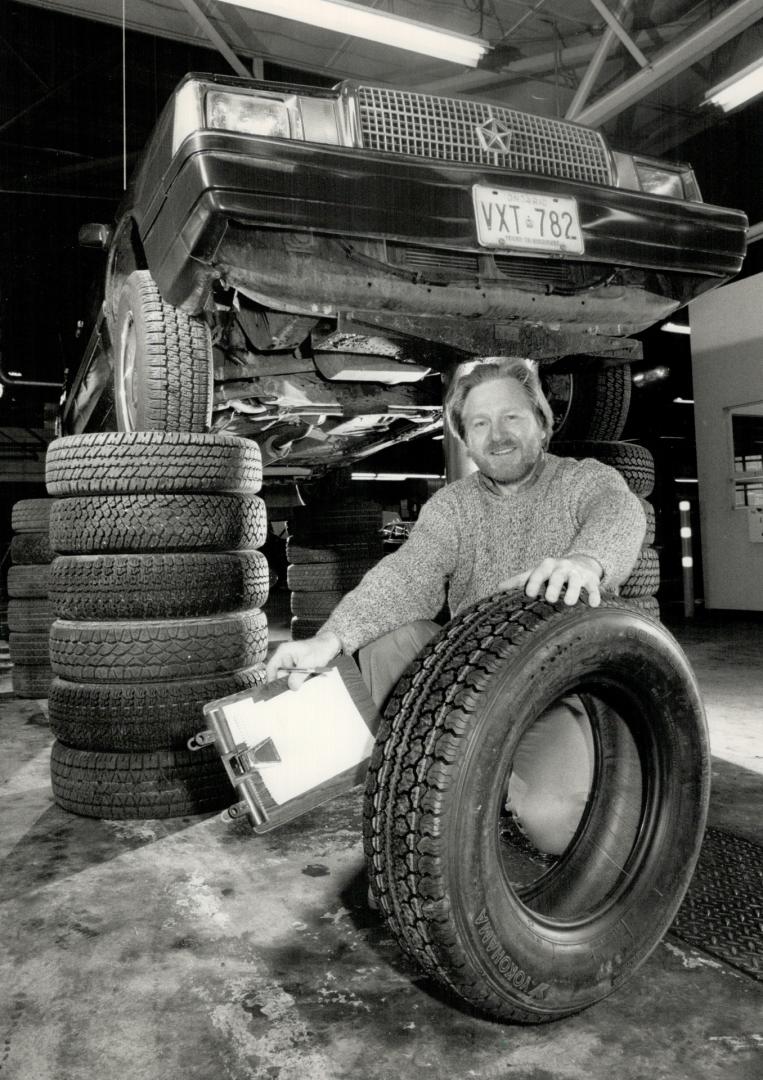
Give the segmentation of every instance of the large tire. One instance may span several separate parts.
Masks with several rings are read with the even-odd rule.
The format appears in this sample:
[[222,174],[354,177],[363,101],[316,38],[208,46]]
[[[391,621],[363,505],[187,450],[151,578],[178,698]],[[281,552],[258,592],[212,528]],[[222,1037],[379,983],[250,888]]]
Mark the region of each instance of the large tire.
[[152,679],[169,680],[219,674],[262,663],[267,653],[267,623],[264,613],[256,609],[245,613],[187,619],[84,622],[57,620],[50,629],[50,663],[54,673],[66,679],[79,682],[145,682]]
[[27,499],[16,502],[12,508],[11,519],[11,528],[16,532],[36,532],[47,533],[52,499]]
[[18,534],[12,537],[10,545],[10,557],[13,564],[18,565],[43,565],[51,563],[55,557],[56,551],[51,545],[51,541],[48,532],[27,532]]
[[654,544],[656,532],[656,520],[655,509],[653,504],[642,498],[640,502],[645,513],[646,517],[646,534],[644,540],[644,546]]
[[142,683],[78,683],[56,678],[51,682],[48,708],[51,729],[58,739],[68,746],[85,750],[123,752],[184,749],[188,739],[206,726],[203,707],[207,702],[248,690],[264,682],[265,670],[262,664],[214,676],[168,681],[154,681]]
[[628,415],[632,385],[630,364],[604,367],[596,364],[568,373],[555,373],[552,367],[540,367],[540,377],[555,419],[553,440],[618,440],[623,433]]
[[268,597],[269,573],[266,558],[258,551],[209,553],[171,553],[120,555],[61,556],[52,563],[50,579],[50,600],[58,618],[74,620],[172,618],[206,615],[262,606]]
[[175,817],[219,811],[235,801],[235,795],[216,751],[212,748],[196,751],[169,751],[149,753],[104,753],[72,749],[55,741],[51,751],[51,782],[55,802],[69,812],[85,816],[108,819],[147,819]]
[[331,591],[327,592],[291,592],[291,610],[294,616],[301,618],[325,620],[333,611],[345,594],[340,591]]
[[7,578],[7,590],[10,598],[46,598],[48,594],[50,568],[52,563],[39,564],[13,565],[9,568]]
[[21,598],[8,601],[8,624],[10,632],[33,632],[37,631],[47,633],[55,618],[55,614],[48,600],[40,598]]
[[353,543],[378,534],[382,526],[382,513],[380,505],[374,502],[357,500],[346,501],[295,508],[290,517],[288,524],[289,538],[308,545],[337,542],[342,543]]
[[321,628],[326,620],[322,618],[293,617],[290,624],[291,640],[303,640],[314,636]]
[[51,541],[60,553],[71,554],[137,553],[141,552],[226,551],[258,548],[265,542],[267,531],[265,504],[259,496],[170,494],[142,494],[67,498],[57,500],[51,514]]
[[639,558],[630,575],[620,588],[620,596],[627,599],[653,596],[657,591],[660,584],[660,570],[658,553],[653,547],[645,546],[640,553]]
[[552,451],[559,456],[579,459],[593,458],[613,467],[623,476],[631,490],[642,498],[647,498],[653,489],[655,478],[654,461],[649,449],[638,444],[622,442],[594,442],[570,441],[556,443]]
[[326,564],[337,565],[355,561],[366,560],[376,562],[384,555],[382,535],[372,535],[354,543],[338,543],[306,545],[289,538],[286,543],[286,557],[289,564]]
[[298,565],[290,565],[287,570],[287,583],[290,589],[310,592],[317,591],[322,592],[334,590],[345,591],[353,588],[375,564],[375,560],[354,560],[349,562],[321,563]]
[[221,493],[254,494],[260,489],[262,480],[261,454],[256,443],[236,436],[212,434],[165,433],[151,431],[126,433],[99,432],[60,437],[49,444],[46,459],[46,482],[48,493],[59,498],[63,496],[156,493]]
[[204,432],[210,427],[213,395],[213,355],[209,328],[202,318],[192,316],[163,301],[149,270],[136,270],[126,279],[119,296],[114,347],[114,394],[117,423],[120,431]]
[[17,697],[26,698],[44,698],[48,696],[53,677],[53,673],[48,665],[30,665],[14,664],[11,674],[13,691]]
[[49,636],[48,632],[10,632],[9,637],[9,648],[11,661],[15,665],[26,667],[50,667],[50,657]]
[[[680,647],[660,624],[608,596],[597,609],[528,599],[517,592],[484,598],[445,627],[405,673],[386,710],[368,772],[364,808],[364,842],[373,895],[399,944],[431,975],[478,1009],[501,1020],[546,1021],[577,1012],[615,991],[646,958],[668,928],[687,889],[699,852],[709,797],[709,752],[706,725],[697,685]],[[536,720],[563,696],[584,694],[592,736],[593,780],[572,838],[555,856],[539,850],[515,828],[507,806],[515,751]]]

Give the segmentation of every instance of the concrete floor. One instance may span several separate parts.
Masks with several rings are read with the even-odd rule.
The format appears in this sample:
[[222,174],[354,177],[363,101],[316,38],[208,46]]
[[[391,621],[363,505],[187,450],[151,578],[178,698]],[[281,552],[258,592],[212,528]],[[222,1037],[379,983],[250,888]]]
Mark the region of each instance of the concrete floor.
[[[581,1015],[543,1027],[506,1026],[473,1017],[452,1003],[407,964],[376,915],[367,908],[360,836],[360,794],[352,793],[273,834],[257,838],[245,823],[225,824],[217,817],[122,823],[73,817],[53,804],[48,781],[49,734],[43,702],[14,699],[8,675],[0,672],[0,814],[2,982],[0,986],[0,1080],[414,1080],[499,1080],[752,1080],[763,1075],[763,987],[752,979],[669,936],[622,990]],[[763,842],[763,621],[760,617],[720,616],[672,626],[695,665],[707,706],[715,766],[711,824]]]

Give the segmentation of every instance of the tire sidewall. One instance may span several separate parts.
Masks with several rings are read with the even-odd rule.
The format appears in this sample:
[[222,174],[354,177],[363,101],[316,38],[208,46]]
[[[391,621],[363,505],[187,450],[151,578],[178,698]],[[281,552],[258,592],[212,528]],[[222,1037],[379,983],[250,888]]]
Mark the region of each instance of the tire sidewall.
[[[619,609],[587,612],[585,634],[578,619],[567,619],[539,644],[502,668],[479,698],[458,776],[444,816],[443,831],[447,830],[446,892],[472,974],[505,999],[507,993],[538,1015],[558,1016],[579,1010],[614,991],[650,953],[671,922],[696,862],[709,792],[709,756],[701,703],[685,690],[694,683],[680,651],[664,629],[637,614]],[[605,911],[573,928],[554,925],[523,906],[507,883],[498,859],[497,820],[504,793],[501,784],[516,746],[533,719],[586,675],[624,685],[643,710],[659,794],[648,806],[650,841],[641,850],[637,871]],[[667,700],[676,706],[662,712],[648,703]]]

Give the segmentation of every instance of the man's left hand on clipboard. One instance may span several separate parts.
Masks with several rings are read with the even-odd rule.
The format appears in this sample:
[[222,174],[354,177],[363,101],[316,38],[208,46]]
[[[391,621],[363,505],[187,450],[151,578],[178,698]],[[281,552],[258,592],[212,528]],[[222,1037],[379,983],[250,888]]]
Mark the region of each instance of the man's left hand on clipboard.
[[281,643],[267,662],[266,669],[266,679],[268,683],[284,677],[288,672],[288,687],[294,691],[314,672],[324,668],[342,651],[342,644],[337,635],[330,631],[322,631],[313,637],[299,641],[290,641]]

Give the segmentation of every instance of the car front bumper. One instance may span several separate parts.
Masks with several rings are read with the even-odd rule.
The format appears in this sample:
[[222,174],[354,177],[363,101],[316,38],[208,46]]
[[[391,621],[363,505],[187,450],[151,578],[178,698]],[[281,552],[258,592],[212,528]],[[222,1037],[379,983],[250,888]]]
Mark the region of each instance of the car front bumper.
[[[389,312],[401,317],[481,318],[539,326],[567,326],[589,334],[627,335],[645,328],[702,292],[736,275],[744,258],[747,218],[739,211],[554,178],[342,148],[216,132],[199,132],[185,141],[162,175],[151,176],[151,159],[145,161],[139,191],[152,194],[133,210],[153,275],[166,301],[191,311],[201,310],[212,282],[219,278],[269,306],[320,316]],[[576,199],[585,248],[581,256],[533,255],[518,250],[510,279],[496,270],[495,254],[506,264],[507,250],[485,249],[478,244],[472,195],[475,183]],[[388,264],[387,244],[481,257],[474,272],[408,273]],[[590,275],[581,289],[549,289],[543,268],[571,261]]]

